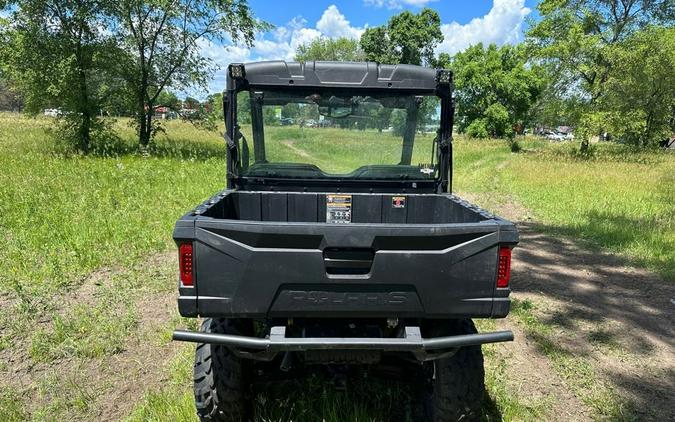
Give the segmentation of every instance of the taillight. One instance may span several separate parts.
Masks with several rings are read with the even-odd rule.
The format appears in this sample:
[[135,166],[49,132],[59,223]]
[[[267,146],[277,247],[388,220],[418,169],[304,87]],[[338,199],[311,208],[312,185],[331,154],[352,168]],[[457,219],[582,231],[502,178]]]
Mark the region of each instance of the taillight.
[[507,288],[509,284],[510,274],[511,248],[507,247],[501,247],[499,250],[499,255],[496,286],[499,288]]
[[179,259],[180,279],[181,283],[185,286],[193,286],[194,281],[193,278],[193,247],[192,243],[181,243],[179,247]]

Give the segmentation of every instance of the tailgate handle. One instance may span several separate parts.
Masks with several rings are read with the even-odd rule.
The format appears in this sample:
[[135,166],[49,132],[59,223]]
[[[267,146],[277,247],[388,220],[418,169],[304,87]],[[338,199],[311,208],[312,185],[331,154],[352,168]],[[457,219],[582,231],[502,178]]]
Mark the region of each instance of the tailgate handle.
[[351,275],[356,274],[365,274],[369,273],[371,268],[374,257],[374,250],[370,248],[326,248],[324,251],[324,262],[327,274]]

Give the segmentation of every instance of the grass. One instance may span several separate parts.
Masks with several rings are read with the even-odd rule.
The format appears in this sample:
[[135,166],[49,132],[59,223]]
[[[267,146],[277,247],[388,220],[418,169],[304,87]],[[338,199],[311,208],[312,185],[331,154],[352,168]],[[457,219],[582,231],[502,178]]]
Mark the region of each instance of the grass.
[[560,234],[583,240],[625,257],[633,264],[654,270],[670,281],[675,281],[675,164],[675,154],[660,151],[634,152],[614,143],[595,146],[595,155],[587,158],[576,155],[571,144],[553,145],[539,141],[523,141],[525,152],[512,155],[505,143],[498,141],[475,142],[467,148],[468,142],[461,142],[456,146],[455,177],[455,190],[475,194],[483,206],[497,210],[508,201],[515,200],[531,212],[539,229],[552,234]]
[[[56,155],[48,137],[49,121],[45,119],[29,120],[5,114],[0,117],[0,167],[4,169],[0,174],[0,233],[5,241],[0,254],[0,291],[14,291],[29,303],[35,300],[36,289],[50,292],[77,283],[78,279],[97,268],[113,265],[127,266],[142,259],[150,252],[168,248],[172,242],[170,235],[175,221],[180,215],[223,186],[224,162],[223,158],[144,157],[140,155],[122,155],[115,158]],[[175,131],[175,138],[161,137],[157,142],[165,151],[173,148],[185,152],[179,145],[190,141],[190,135],[215,150],[220,142],[215,134],[196,131],[191,135]],[[132,133],[122,127],[120,132],[131,140]]]
[[635,153],[627,155],[622,148],[613,145],[605,147],[598,153],[603,155],[595,160],[582,160],[556,156],[554,150],[519,156],[507,167],[501,180],[501,186],[509,186],[509,190],[517,195],[524,206],[533,210],[537,219],[548,231],[591,240],[612,252],[620,253],[630,258],[635,264],[656,270],[669,280],[675,280],[675,185],[675,155],[666,153]]
[[[485,363],[485,382],[490,401],[497,409],[490,414],[486,413],[484,419],[491,420],[500,419],[506,421],[537,421],[545,419],[548,400],[535,400],[528,397],[522,397],[510,387],[513,383],[509,382],[508,376],[509,356],[504,354],[500,344],[488,344],[482,346]],[[489,332],[498,330],[494,320],[484,320],[475,320],[478,332]]]
[[4,422],[22,422],[28,419],[27,415],[23,408],[20,397],[20,393],[13,388],[0,385],[0,416]]
[[[0,310],[0,351],[11,347],[38,318],[49,321],[28,338],[31,360],[44,363],[65,359],[96,360],[118,352],[137,327],[139,315],[133,311],[133,303],[148,292],[173,291],[172,277],[125,271],[144,261],[151,253],[173,248],[170,230],[179,216],[225,185],[225,144],[217,134],[200,130],[181,122],[169,122],[167,129],[147,151],[137,151],[132,130],[124,120],[114,124],[115,135],[87,156],[70,153],[55,141],[50,118],[29,119],[11,114],[0,114],[0,234],[5,242],[0,251],[0,296],[15,298]],[[675,278],[675,182],[675,154],[649,153],[634,154],[612,145],[598,147],[593,158],[582,158],[569,152],[568,147],[527,140],[522,142],[524,152],[513,155],[504,141],[468,141],[458,137],[454,149],[454,189],[475,194],[482,205],[495,209],[509,201],[519,202],[533,213],[541,229],[583,239],[624,255],[627,259],[655,270],[671,281]],[[269,154],[291,161],[312,161],[328,171],[345,172],[368,162],[396,162],[400,148],[389,134],[366,131],[357,140],[342,143],[338,129],[270,128],[268,132],[280,141],[269,147]],[[360,402],[358,396],[334,393],[320,379],[309,379],[298,392],[312,391],[312,400],[296,401],[282,395],[257,401],[261,420],[315,419],[322,413],[329,421],[342,419],[379,420],[398,397],[396,390],[356,391],[370,400]],[[58,375],[42,379],[39,389],[41,404],[35,413],[27,413],[20,391],[0,385],[0,420],[37,420],[88,414],[93,393],[70,378]],[[540,322],[522,303],[513,311],[518,321],[531,332],[555,367],[601,415],[611,418],[625,410],[616,402],[609,385],[595,386],[591,364],[551,347],[555,329]],[[167,368],[168,383],[148,391],[129,418],[135,420],[194,420],[193,402],[189,385],[192,348],[186,345]],[[504,420],[535,420],[546,417],[547,402],[529,400],[510,391],[507,376],[508,358],[499,353],[498,346],[485,346],[489,403]],[[124,279],[117,279],[90,303],[62,305],[87,279],[87,275],[101,268],[121,268]],[[167,342],[169,329],[180,320],[170,320],[153,341]],[[428,163],[427,151],[418,144],[412,162]],[[120,282],[136,286],[117,298]],[[496,413],[487,408],[486,418]]]
[[167,369],[168,379],[158,390],[149,390],[136,406],[131,414],[126,418],[126,422],[140,422],[181,421],[197,421],[194,406],[194,398],[191,387],[186,380],[192,379],[192,365],[194,357],[194,346],[190,344],[183,344],[180,351],[171,361]]
[[[137,323],[137,316],[129,304],[121,303],[110,297],[111,301],[102,301],[94,305],[86,304],[76,304],[66,316],[55,315],[51,329],[39,329],[33,334],[30,351],[30,356],[37,362],[45,362],[71,356],[94,358],[117,353],[123,350],[129,332]],[[111,305],[115,311],[111,313]]]

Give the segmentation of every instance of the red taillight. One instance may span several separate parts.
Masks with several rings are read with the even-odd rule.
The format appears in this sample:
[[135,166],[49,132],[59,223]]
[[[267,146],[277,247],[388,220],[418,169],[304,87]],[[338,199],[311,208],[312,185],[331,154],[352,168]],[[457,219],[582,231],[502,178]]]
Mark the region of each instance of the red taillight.
[[179,249],[179,257],[180,279],[181,283],[185,286],[193,286],[193,248],[192,243],[181,243]]
[[507,247],[501,247],[499,250],[499,257],[498,264],[497,279],[496,286],[499,288],[507,288],[509,284],[510,274],[511,248]]

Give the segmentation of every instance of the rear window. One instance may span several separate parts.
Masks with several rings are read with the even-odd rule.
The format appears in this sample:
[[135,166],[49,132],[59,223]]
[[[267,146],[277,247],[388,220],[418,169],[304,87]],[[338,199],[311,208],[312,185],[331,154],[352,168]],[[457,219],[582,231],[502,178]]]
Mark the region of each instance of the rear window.
[[240,174],[244,176],[314,178],[410,179],[418,180],[435,178],[438,170],[435,147],[440,117],[440,99],[434,96],[396,95],[347,95],[341,93],[302,91],[269,91],[240,92],[237,98],[239,134],[237,139],[241,151]]

